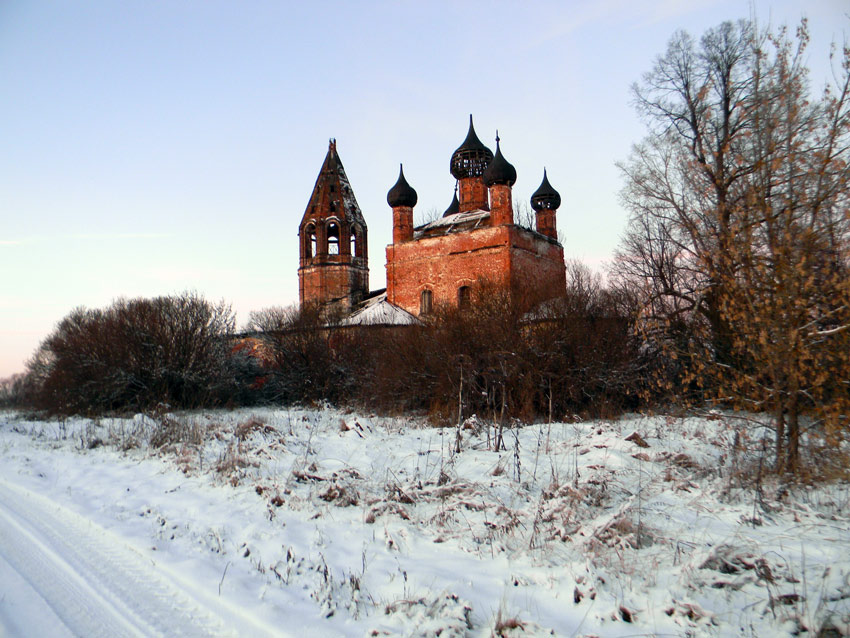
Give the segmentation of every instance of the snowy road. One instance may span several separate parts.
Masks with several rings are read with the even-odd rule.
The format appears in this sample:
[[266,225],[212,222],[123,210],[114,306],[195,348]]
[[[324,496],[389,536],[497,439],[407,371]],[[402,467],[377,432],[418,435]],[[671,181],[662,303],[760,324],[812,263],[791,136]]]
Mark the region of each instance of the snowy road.
[[268,627],[246,627],[244,616],[234,623],[216,599],[203,592],[192,592],[191,581],[147,558],[119,537],[58,503],[8,482],[0,480],[0,602],[0,636],[207,636],[238,635],[248,628],[252,635],[269,634]]

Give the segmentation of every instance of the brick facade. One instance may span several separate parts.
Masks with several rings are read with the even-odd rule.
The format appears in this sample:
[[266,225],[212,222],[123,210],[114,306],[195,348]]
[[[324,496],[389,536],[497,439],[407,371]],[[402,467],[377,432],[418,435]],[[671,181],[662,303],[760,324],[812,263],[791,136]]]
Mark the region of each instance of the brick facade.
[[345,311],[350,310],[352,306],[365,296],[369,287],[368,268],[356,266],[352,264],[343,262],[344,257],[337,255],[333,256],[329,255],[322,261],[312,260],[310,264],[299,268],[299,297],[302,304],[307,303],[335,304]]
[[557,241],[550,240],[533,231],[513,225],[491,226],[485,216],[486,226],[393,244],[387,247],[387,301],[415,315],[420,315],[423,290],[430,290],[432,304],[457,305],[459,290],[483,280],[508,288],[519,294],[528,295],[538,301],[563,294],[566,284],[563,249]]

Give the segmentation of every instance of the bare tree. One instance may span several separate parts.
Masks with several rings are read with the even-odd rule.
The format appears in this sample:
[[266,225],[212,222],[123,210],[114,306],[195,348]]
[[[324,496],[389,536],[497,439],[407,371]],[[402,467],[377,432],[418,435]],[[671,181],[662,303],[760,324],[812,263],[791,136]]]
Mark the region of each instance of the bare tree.
[[529,202],[525,200],[513,200],[513,211],[514,223],[520,227],[532,230],[536,230],[536,219],[534,210],[531,207]]
[[845,48],[836,82],[820,99],[810,99],[803,55],[809,38],[804,21],[792,39],[783,28],[774,34],[742,21],[710,29],[697,45],[686,33],[675,34],[667,51],[634,89],[637,108],[646,120],[651,134],[621,167],[627,182],[622,197],[632,215],[612,273],[620,283],[642,293],[644,325],[650,337],[662,339],[671,356],[685,362],[680,386],[709,388],[713,396],[736,405],[774,411],[777,431],[777,468],[797,469],[800,410],[834,413],[848,392],[820,379],[811,366],[846,365],[847,356],[833,357],[848,318],[846,298],[850,117],[848,113],[848,76],[850,52]]
[[416,221],[415,226],[417,227],[431,223],[441,218],[443,214],[440,210],[435,207],[432,207],[426,210],[416,211]]
[[615,272],[641,286],[646,292],[649,312],[667,327],[669,323],[707,321],[714,347],[722,358],[727,352],[730,329],[719,308],[718,296],[724,275],[731,270],[729,247],[733,236],[733,217],[742,204],[752,164],[739,162],[751,128],[746,105],[751,96],[754,50],[758,45],[753,27],[748,22],[726,23],[706,32],[698,46],[687,32],[675,33],[664,56],[659,57],[652,71],[633,87],[637,109],[649,126],[651,136],[634,147],[630,159],[619,166],[627,179],[622,199],[631,212],[630,226],[618,256]]
[[249,319],[246,326],[247,331],[270,332],[284,330],[296,324],[300,316],[299,307],[296,305],[284,306],[274,306],[255,311],[251,311],[249,315]]

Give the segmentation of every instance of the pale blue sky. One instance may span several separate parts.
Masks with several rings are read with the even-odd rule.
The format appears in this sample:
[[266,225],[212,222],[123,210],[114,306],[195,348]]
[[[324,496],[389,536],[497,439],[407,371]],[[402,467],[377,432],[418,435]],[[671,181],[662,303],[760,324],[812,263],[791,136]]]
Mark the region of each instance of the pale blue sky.
[[448,171],[449,157],[465,136],[469,112],[474,114],[478,135],[491,147],[498,127],[504,154],[519,172],[513,197],[526,200],[539,184],[544,165],[564,201],[557,217],[567,255],[597,267],[612,255],[627,218],[617,199],[622,184],[615,165],[645,133],[630,104],[629,86],[648,70],[677,28],[698,34],[726,19],[749,17],[754,6],[760,22],[797,24],[804,13],[810,20],[813,39],[809,54],[817,85],[825,78],[829,42],[850,31],[844,0],[779,1],[715,0],[492,2],[151,2],[139,0],[68,2],[1,0],[0,7],[0,377],[23,370],[25,360],[60,319],[76,306],[101,307],[120,296],[151,296],[195,289],[211,300],[229,300],[243,323],[252,309],[297,302],[297,228],[331,137],[338,140],[338,150],[368,224],[372,289],[385,286],[385,245],[391,241],[391,213],[384,199],[403,161],[407,178],[419,194],[418,213],[449,206],[454,182]]

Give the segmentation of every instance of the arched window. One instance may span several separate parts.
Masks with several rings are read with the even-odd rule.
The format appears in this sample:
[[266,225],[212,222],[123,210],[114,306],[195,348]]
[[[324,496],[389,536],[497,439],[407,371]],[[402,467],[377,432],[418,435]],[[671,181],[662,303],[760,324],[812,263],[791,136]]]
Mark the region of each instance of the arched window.
[[420,315],[426,315],[432,313],[432,291],[427,289],[423,289],[421,293],[420,300]]
[[461,309],[465,309],[469,308],[470,302],[470,290],[469,286],[461,286],[458,290],[458,307]]
[[335,222],[330,222],[327,227],[328,253],[330,255],[338,255],[340,252],[340,245],[339,247],[340,238],[339,225]]
[[305,230],[304,253],[304,258],[311,258],[316,255],[317,244],[316,231],[314,225],[309,225]]
[[358,230],[357,226],[352,226],[350,232],[350,255],[357,256],[357,249],[359,241],[358,234]]

